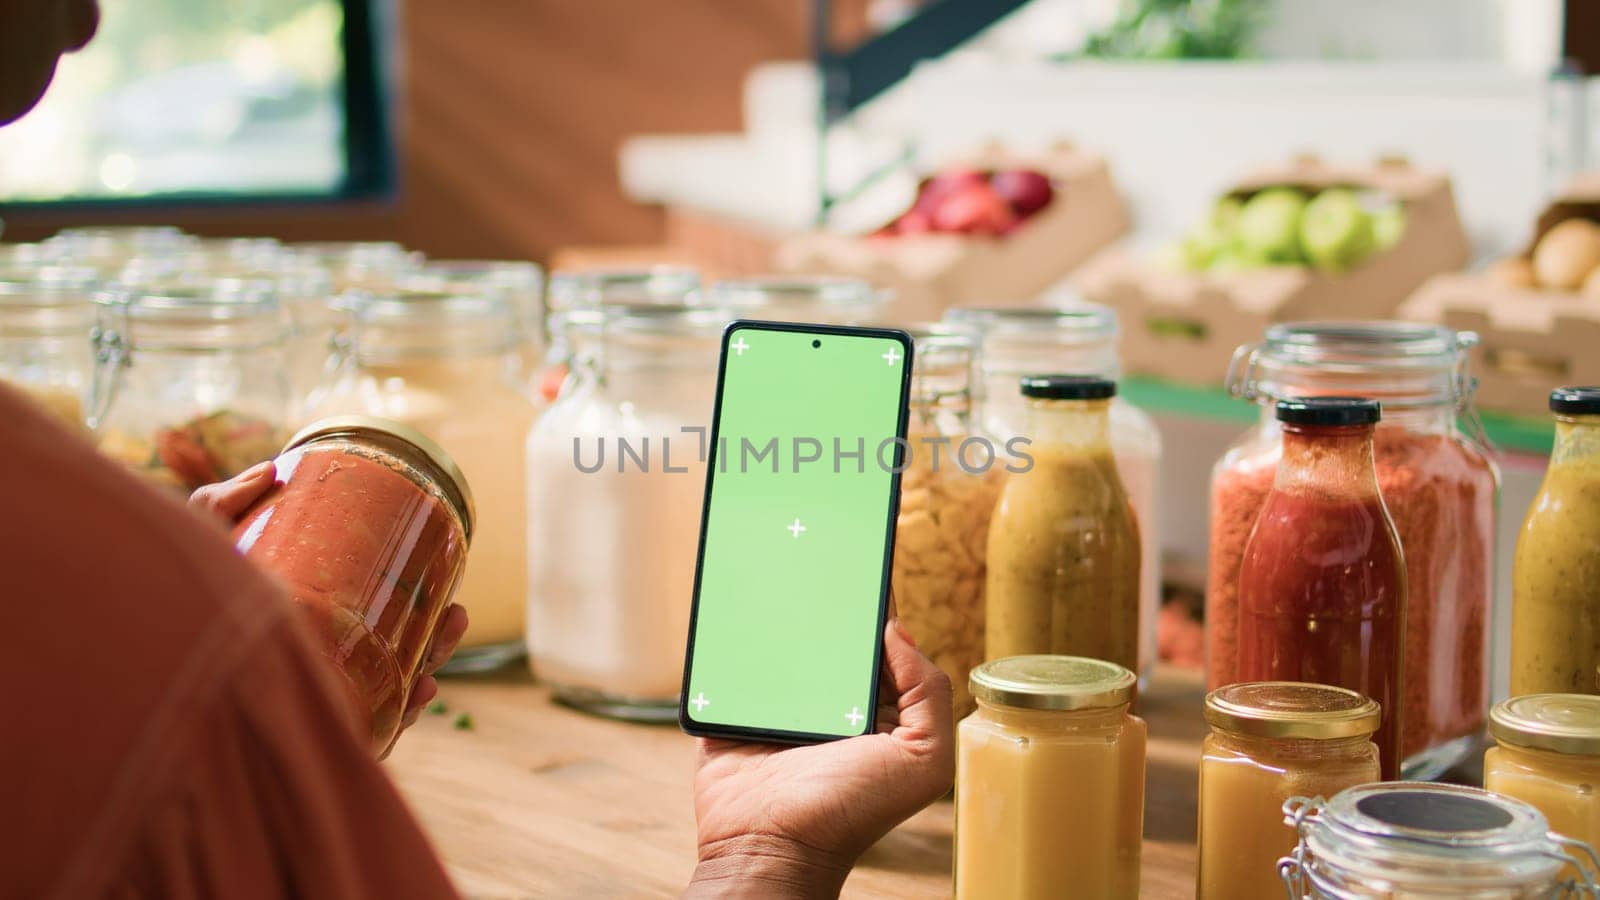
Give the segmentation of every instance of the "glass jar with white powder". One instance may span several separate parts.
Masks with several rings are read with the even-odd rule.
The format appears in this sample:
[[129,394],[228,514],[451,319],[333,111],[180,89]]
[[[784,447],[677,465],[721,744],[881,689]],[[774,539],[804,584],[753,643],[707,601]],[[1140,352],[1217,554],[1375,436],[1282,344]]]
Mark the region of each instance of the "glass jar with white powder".
[[673,303],[654,303],[575,310],[561,319],[561,340],[571,346],[571,373],[559,397],[529,431],[527,449],[529,568],[527,639],[532,667],[562,702],[600,714],[642,721],[674,720],[689,618],[720,335],[732,316],[722,308]]

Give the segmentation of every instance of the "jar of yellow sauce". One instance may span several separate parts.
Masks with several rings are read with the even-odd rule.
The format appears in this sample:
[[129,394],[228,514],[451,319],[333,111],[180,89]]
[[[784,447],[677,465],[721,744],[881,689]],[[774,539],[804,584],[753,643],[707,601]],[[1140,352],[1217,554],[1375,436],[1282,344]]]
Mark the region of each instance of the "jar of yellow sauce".
[[1354,691],[1327,685],[1293,682],[1236,683],[1211,692],[1205,699],[1205,716],[1212,730],[1203,743],[1199,792],[1199,849],[1198,900],[1279,900],[1285,893],[1276,864],[1294,848],[1296,836],[1283,825],[1282,803],[1294,796],[1333,796],[1347,787],[1379,780],[1378,748],[1371,738],[1382,720],[1379,704]]
[[1489,729],[1499,745],[1485,752],[1484,780],[1486,789],[1523,800],[1543,812],[1554,831],[1593,845],[1600,837],[1600,696],[1572,694],[1536,694],[1510,698],[1497,704],[1491,711]]
[[970,687],[979,709],[960,723],[956,801],[955,898],[1029,900],[1033,898],[1115,900],[1139,896],[1147,725],[1129,712],[1137,679],[1131,670],[1113,663],[1080,657],[1033,655],[992,660],[971,672]]

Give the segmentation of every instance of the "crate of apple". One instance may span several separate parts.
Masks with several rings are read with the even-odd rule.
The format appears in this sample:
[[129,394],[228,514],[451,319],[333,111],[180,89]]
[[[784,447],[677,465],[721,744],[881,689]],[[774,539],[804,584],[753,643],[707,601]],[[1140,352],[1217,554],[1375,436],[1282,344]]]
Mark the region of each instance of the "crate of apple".
[[1270,266],[1307,266],[1327,272],[1343,272],[1357,267],[1374,254],[1396,244],[1405,228],[1405,214],[1398,200],[1384,192],[1332,186],[1313,193],[1290,187],[1270,187],[1243,198],[1231,194],[1219,199],[1208,216],[1183,239],[1165,250],[1161,261],[1171,268],[1213,272],[1237,271]]
[[924,179],[910,209],[875,233],[875,237],[897,237],[932,233],[987,237],[1001,237],[1011,233],[1055,199],[1056,190],[1050,178],[1037,170],[1020,168],[989,171],[958,167]]

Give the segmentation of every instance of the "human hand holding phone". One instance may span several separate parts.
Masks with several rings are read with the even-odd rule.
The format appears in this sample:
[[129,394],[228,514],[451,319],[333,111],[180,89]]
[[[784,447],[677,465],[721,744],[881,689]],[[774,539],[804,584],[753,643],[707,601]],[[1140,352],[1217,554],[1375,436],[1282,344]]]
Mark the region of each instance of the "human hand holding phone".
[[747,896],[805,898],[836,897],[857,857],[892,828],[949,790],[954,779],[954,743],[950,681],[916,646],[897,618],[885,627],[876,733],[821,744],[797,746],[701,738],[694,789],[699,861],[685,897]]

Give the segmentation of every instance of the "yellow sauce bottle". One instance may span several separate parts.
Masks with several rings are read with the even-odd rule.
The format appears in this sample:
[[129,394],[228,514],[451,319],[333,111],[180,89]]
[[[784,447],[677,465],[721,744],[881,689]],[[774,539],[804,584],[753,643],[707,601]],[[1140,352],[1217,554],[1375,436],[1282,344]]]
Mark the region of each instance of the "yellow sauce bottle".
[[1555,692],[1596,693],[1595,671],[1600,662],[1600,388],[1561,388],[1552,392],[1549,405],[1556,417],[1556,441],[1540,491],[1527,512],[1514,555],[1510,695]]
[[1292,797],[1330,797],[1349,787],[1379,780],[1378,748],[1371,738],[1381,723],[1380,705],[1356,692],[1333,686],[1295,682],[1254,682],[1233,684],[1211,692],[1205,699],[1205,716],[1212,730],[1203,743],[1199,791],[1199,847],[1198,900],[1280,900],[1285,892],[1276,862],[1293,851],[1298,835],[1284,824],[1283,803]]
[[1600,696],[1577,694],[1533,694],[1503,700],[1491,710],[1489,730],[1498,743],[1484,754],[1484,785],[1486,789],[1522,800],[1543,812],[1554,832],[1592,844],[1600,837]]
[[959,900],[1075,900],[1130,900],[1139,896],[1146,741],[1146,723],[1128,712],[1137,679],[1131,670],[1113,663],[1078,657],[1036,655],[1005,658],[986,663],[971,672],[970,687],[979,709],[960,723],[956,804],[955,897]]

